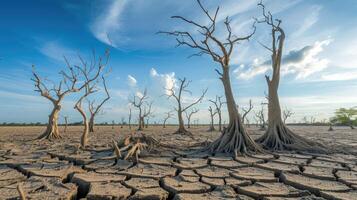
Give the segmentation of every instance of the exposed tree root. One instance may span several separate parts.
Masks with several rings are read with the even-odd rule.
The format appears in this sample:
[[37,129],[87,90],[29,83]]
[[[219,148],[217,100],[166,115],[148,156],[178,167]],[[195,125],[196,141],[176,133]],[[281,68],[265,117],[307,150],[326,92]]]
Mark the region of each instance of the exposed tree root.
[[133,134],[117,142],[116,143],[113,139],[114,152],[116,156],[117,159],[124,158],[125,160],[130,159],[132,159],[135,155],[135,161],[138,161],[138,158],[141,153],[145,150],[149,152],[156,148],[161,143],[154,138],[150,136],[146,136],[146,135],[142,133],[139,135],[135,135]]
[[40,140],[45,139],[50,139],[48,140],[56,139],[60,139],[63,137],[59,134],[58,130],[56,131],[52,129],[48,130],[49,129],[45,129],[47,130],[38,137],[36,139]]
[[240,122],[239,118],[238,118],[226,128],[222,131],[222,135],[217,139],[206,147],[205,151],[206,150],[213,153],[228,153],[241,154],[245,154],[249,152],[254,152],[256,153],[265,151],[262,148],[256,144],[253,139],[250,138],[250,137]]
[[277,151],[289,150],[304,151],[316,153],[326,153],[329,151],[323,145],[316,142],[311,141],[300,136],[294,133],[289,129],[281,122],[273,126],[269,127],[265,134],[261,137],[255,141],[259,143],[266,149]]
[[27,198],[26,199],[26,194],[23,189],[22,186],[22,185],[20,182],[17,186],[17,190],[19,194],[20,198],[20,200],[26,200]]
[[189,131],[185,129],[181,130],[182,129],[179,129],[173,133],[175,134],[186,135],[193,138],[193,134]]

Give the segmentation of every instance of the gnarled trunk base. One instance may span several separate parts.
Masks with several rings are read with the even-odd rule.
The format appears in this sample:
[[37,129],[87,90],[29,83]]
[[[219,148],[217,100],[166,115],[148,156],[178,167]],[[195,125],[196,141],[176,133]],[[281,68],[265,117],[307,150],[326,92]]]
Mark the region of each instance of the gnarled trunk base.
[[62,138],[60,134],[59,133],[58,127],[53,125],[52,127],[52,125],[48,125],[44,133],[43,133],[36,139],[50,139],[48,140],[55,139],[60,139]]
[[327,149],[323,145],[316,142],[311,141],[300,136],[294,133],[289,129],[281,122],[278,122],[273,125],[269,126],[265,134],[255,141],[259,143],[266,149],[277,151],[290,150],[300,151],[304,151],[318,153],[326,153]]
[[174,134],[179,134],[186,135],[192,137],[193,137],[193,134],[189,131],[184,128],[180,127],[182,128],[179,128],[176,132],[175,130]]
[[215,153],[226,153],[245,154],[249,152],[253,152],[257,153],[259,152],[263,152],[262,148],[255,143],[254,141],[248,134],[240,122],[240,120],[238,117],[231,123],[230,123],[228,127],[223,129],[222,134],[221,136],[205,148],[210,152]]

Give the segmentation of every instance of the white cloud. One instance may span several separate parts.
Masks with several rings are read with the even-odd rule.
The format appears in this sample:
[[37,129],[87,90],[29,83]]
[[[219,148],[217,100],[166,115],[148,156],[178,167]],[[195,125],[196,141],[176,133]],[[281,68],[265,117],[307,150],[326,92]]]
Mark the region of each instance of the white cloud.
[[326,81],[335,81],[352,80],[357,79],[357,71],[352,72],[350,71],[346,72],[336,73],[332,73],[326,74],[321,75],[321,80]]
[[170,91],[166,90],[175,87],[176,80],[175,75],[175,73],[173,72],[165,74],[160,74],[153,68],[151,68],[150,72],[150,76],[159,82],[160,87],[165,90],[165,92],[168,96],[170,93]]
[[[325,46],[329,45],[333,39],[327,39],[322,41],[318,41],[311,45],[306,46],[298,50],[294,50],[290,51],[287,55],[283,56],[282,63],[281,71],[282,75],[291,74],[295,74],[297,79],[303,79],[315,73],[323,70],[328,67],[329,60],[324,58],[319,58],[318,55],[323,51]],[[264,74],[269,70],[271,66],[271,60],[262,61],[255,59],[250,67],[244,71],[238,68],[233,71],[238,79],[249,79],[254,77],[260,74]]]
[[252,66],[253,67],[248,68],[247,70],[243,71],[245,67],[241,65],[234,70],[233,73],[236,77],[236,78],[241,79],[247,80],[252,78],[256,76],[257,75],[262,74],[268,71],[270,66],[267,64],[261,64],[259,60],[260,59],[254,59]]
[[101,10],[101,14],[95,18],[94,22],[90,25],[90,29],[95,37],[102,42],[108,45],[112,46],[117,47],[116,40],[114,41],[110,41],[118,34],[114,33],[119,30],[121,24],[120,23],[120,17],[124,7],[125,7],[127,1],[125,0],[113,0],[111,4],[108,5],[106,10]]
[[137,81],[133,76],[129,75],[128,74],[127,81],[129,86],[134,87],[137,85]]
[[57,60],[62,61],[64,60],[64,56],[70,59],[77,59],[77,52],[71,49],[64,46],[58,42],[56,41],[51,41],[44,43],[38,50],[44,55],[48,57]]

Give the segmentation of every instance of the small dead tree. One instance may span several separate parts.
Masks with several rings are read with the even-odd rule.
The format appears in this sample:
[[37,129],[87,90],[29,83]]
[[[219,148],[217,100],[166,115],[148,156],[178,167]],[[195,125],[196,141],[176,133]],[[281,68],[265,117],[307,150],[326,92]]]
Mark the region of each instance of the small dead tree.
[[252,100],[249,100],[249,106],[246,110],[246,108],[242,108],[243,113],[242,118],[243,125],[244,124],[248,125],[250,124],[245,122],[248,121],[247,116],[251,111],[253,109]]
[[222,131],[222,107],[224,103],[225,105],[225,102],[222,102],[222,96],[216,96],[215,100],[208,100],[211,102],[215,105],[218,116],[218,119],[219,131]]
[[150,103],[148,103],[147,89],[145,89],[143,93],[139,95],[133,95],[133,99],[130,102],[131,104],[139,110],[138,122],[138,126],[139,126],[137,130],[140,131],[145,127],[145,118],[149,116],[151,114],[152,102]]
[[[35,92],[36,91],[40,93],[40,95],[49,100],[53,105],[52,111],[49,116],[48,123],[46,129],[37,139],[56,139],[61,138],[58,127],[58,117],[61,110],[62,106],[61,104],[65,96],[71,93],[79,92],[90,82],[97,79],[100,73],[104,68],[107,64],[109,59],[109,50],[106,49],[104,57],[99,57],[97,60],[95,53],[93,53],[93,60],[88,64],[79,56],[80,61],[81,61],[80,65],[71,65],[68,60],[64,57],[65,63],[66,61],[67,71],[60,71],[62,78],[57,85],[54,81],[42,78],[33,70],[33,76],[32,80],[36,88]],[[85,71],[85,68],[88,68],[87,72],[94,72],[92,77],[89,78],[89,81],[82,81],[78,78],[81,72]],[[48,83],[52,84],[51,89],[48,85]]]
[[286,120],[294,114],[291,110],[287,109],[286,108],[283,112],[283,120],[284,124],[286,124]]
[[109,92],[108,91],[106,87],[104,87],[104,89],[106,96],[98,105],[95,105],[95,100],[88,100],[88,104],[90,115],[89,126],[89,130],[90,132],[94,132],[95,120],[95,116],[100,112],[102,107],[110,98]]
[[173,117],[173,115],[172,111],[167,112],[164,114],[166,114],[164,119],[163,122],[163,128],[166,128],[166,124],[167,120]]
[[212,109],[212,108],[210,105],[208,109],[210,113],[210,126],[208,130],[208,131],[212,132],[210,131],[215,131],[214,122],[214,116],[219,112],[215,109]]
[[65,123],[64,132],[67,132],[68,122],[68,116],[64,116]]
[[177,111],[179,126],[178,130],[174,133],[182,134],[186,134],[192,136],[191,132],[187,131],[184,125],[184,122],[182,114],[193,106],[201,102],[205,95],[207,91],[207,89],[202,92],[202,95],[193,102],[190,104],[186,106],[184,106],[182,102],[182,98],[183,92],[191,93],[187,88],[191,82],[186,80],[186,78],[182,79],[179,79],[179,87],[177,91],[176,91],[174,87],[167,89],[168,91],[168,95],[167,93],[168,98],[173,98],[175,99],[177,103],[177,107],[174,109]]
[[129,110],[128,123],[129,129],[131,129],[131,125],[132,111],[130,107]]
[[199,111],[199,109],[194,108],[189,111],[185,110],[187,111],[184,112],[187,120],[187,128],[191,128],[191,119],[193,115]]
[[114,119],[113,121],[112,119],[112,129],[114,129],[115,123]]
[[125,118],[123,117],[121,117],[121,128],[123,128],[123,126],[124,126],[126,122],[125,123]]
[[222,39],[216,35],[219,31],[220,35],[223,31],[217,30],[217,17],[219,10],[219,6],[213,14],[204,8],[200,0],[197,0],[199,7],[207,18],[207,24],[202,24],[181,16],[172,16],[173,19],[177,19],[194,27],[198,32],[197,36],[188,31],[183,31],[161,32],[173,36],[175,36],[179,46],[187,46],[198,51],[191,56],[198,56],[207,55],[212,58],[212,60],[220,65],[221,71],[216,69],[224,88],[229,119],[229,126],[222,132],[221,136],[207,147],[206,150],[210,152],[246,153],[249,151],[257,152],[262,150],[247,133],[242,123],[241,118],[237,109],[230,81],[230,66],[231,56],[236,45],[245,41],[248,41],[254,34],[256,29],[254,25],[251,33],[242,37],[237,37],[232,31],[230,24],[231,20],[227,17],[224,22],[226,35],[226,39]]
[[261,110],[260,110],[257,112],[255,114],[256,119],[258,119],[260,126],[260,130],[266,130],[266,122],[264,112],[264,107],[262,106]]
[[268,98],[269,102],[268,107],[268,128],[265,134],[261,137],[256,140],[258,142],[262,144],[265,148],[273,150],[310,150],[308,151],[324,150],[316,145],[318,144],[308,140],[295,134],[290,130],[286,127],[282,120],[281,113],[281,109],[278,94],[278,90],[280,79],[280,71],[284,45],[285,39],[285,33],[281,25],[282,21],[279,19],[275,19],[270,12],[266,12],[265,7],[261,1],[258,6],[262,8],[263,19],[261,20],[255,19],[259,23],[263,23],[269,26],[271,30],[271,47],[261,44],[264,48],[271,52],[272,75],[271,79],[268,75],[265,76],[268,87]]

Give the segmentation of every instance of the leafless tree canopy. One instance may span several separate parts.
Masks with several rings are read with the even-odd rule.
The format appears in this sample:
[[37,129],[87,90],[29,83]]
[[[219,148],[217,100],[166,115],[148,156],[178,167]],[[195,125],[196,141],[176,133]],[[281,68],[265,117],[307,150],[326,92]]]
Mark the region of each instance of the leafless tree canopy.
[[103,85],[106,97],[97,105],[95,105],[95,100],[92,100],[88,99],[88,109],[90,113],[89,127],[89,131],[92,132],[94,132],[95,118],[96,115],[100,112],[102,107],[110,98],[110,96],[107,87],[106,82],[104,80],[104,76],[103,78]]
[[247,108],[242,108],[243,113],[242,117],[242,121],[245,125],[245,121],[248,119],[246,118],[247,116],[251,111],[253,109],[252,100],[249,100],[249,107]]
[[193,115],[199,112],[199,109],[195,108],[194,108],[189,111],[187,110],[184,112],[187,120],[187,128],[191,128],[191,120]]
[[131,104],[139,110],[139,117],[138,115],[139,125],[138,130],[143,130],[143,129],[145,126],[145,118],[152,114],[152,106],[153,102],[148,102],[148,98],[149,98],[147,94],[147,89],[145,89],[143,93],[140,95],[133,95],[132,100],[129,100]]
[[245,153],[248,151],[261,151],[261,149],[250,137],[246,132],[242,124],[235,102],[233,92],[231,87],[229,71],[230,65],[230,59],[235,46],[241,42],[249,40],[254,35],[256,28],[254,22],[252,32],[246,36],[240,37],[236,36],[232,31],[230,24],[230,19],[227,17],[224,22],[224,25],[226,33],[226,38],[222,40],[216,36],[217,32],[217,18],[219,11],[219,7],[212,13],[205,9],[200,0],[197,0],[198,5],[208,20],[208,24],[205,25],[181,16],[172,16],[172,18],[183,22],[189,24],[198,29],[198,36],[196,37],[193,33],[186,31],[179,31],[161,32],[175,37],[179,47],[180,46],[186,46],[198,51],[191,56],[196,56],[207,55],[211,57],[213,61],[218,63],[221,67],[221,72],[218,68],[216,71],[223,84],[226,98],[228,114],[229,114],[229,123],[228,127],[219,138],[207,147],[207,150],[213,152],[234,152]]
[[182,114],[195,105],[202,101],[203,98],[207,91],[207,89],[202,92],[201,96],[191,103],[185,106],[182,101],[183,93],[187,93],[191,94],[191,92],[187,89],[191,81],[187,81],[185,77],[184,79],[179,79],[179,88],[176,90],[173,86],[172,88],[168,88],[168,95],[167,93],[168,98],[172,98],[176,100],[178,106],[174,109],[177,111],[179,124],[179,129],[175,133],[179,133],[191,135],[191,133],[185,129],[183,118]]
[[57,84],[53,81],[46,78],[42,78],[35,70],[33,66],[33,76],[32,80],[36,88],[35,92],[36,91],[40,93],[40,95],[52,102],[53,106],[53,110],[49,116],[49,119],[47,127],[44,133],[39,136],[38,139],[44,139],[42,138],[52,139],[61,138],[58,129],[58,116],[61,109],[61,103],[65,96],[71,93],[78,92],[85,88],[87,84],[96,80],[104,68],[107,64],[109,59],[109,50],[105,50],[105,56],[97,58],[94,52],[91,60],[88,64],[81,56],[78,56],[80,61],[80,65],[71,65],[65,56],[64,58],[67,69],[60,72],[62,78]]
[[286,126],[282,120],[280,104],[278,94],[278,90],[280,79],[280,72],[283,50],[285,38],[285,33],[281,26],[282,20],[274,18],[271,13],[266,11],[264,4],[261,1],[258,5],[262,10],[263,19],[256,19],[257,22],[267,24],[271,31],[271,47],[266,46],[268,45],[261,44],[264,48],[271,52],[272,74],[271,78],[267,75],[265,76],[269,91],[268,98],[269,103],[268,106],[268,128],[266,133],[261,137],[257,139],[257,142],[261,143],[265,148],[275,150],[295,149],[296,150],[321,151],[325,151],[323,147],[318,144],[303,138],[295,134],[290,130]]
[[215,100],[208,100],[211,102],[215,105],[218,116],[218,119],[219,131],[222,131],[222,106],[227,102],[223,102],[222,100],[222,96],[217,96],[217,94]]

